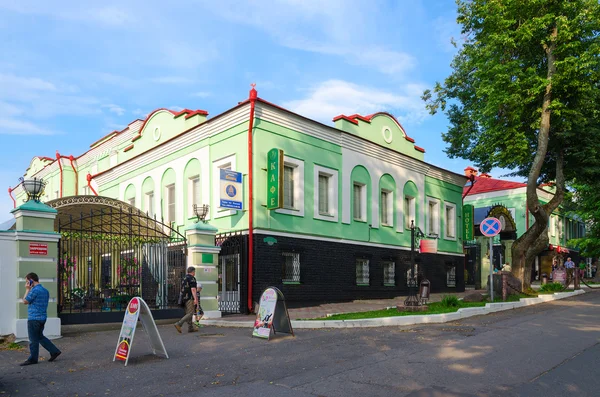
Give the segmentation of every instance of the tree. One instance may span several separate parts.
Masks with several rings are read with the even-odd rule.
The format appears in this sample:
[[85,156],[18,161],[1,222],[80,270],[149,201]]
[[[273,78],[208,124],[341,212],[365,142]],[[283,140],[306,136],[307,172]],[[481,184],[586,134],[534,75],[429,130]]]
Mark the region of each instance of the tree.
[[[462,26],[463,44],[451,65],[453,70],[443,83],[436,83],[433,91],[425,90],[423,97],[431,114],[442,111],[447,114],[450,124],[448,131],[441,136],[449,145],[445,151],[451,157],[462,157],[472,161],[485,173],[495,166],[514,170],[512,175],[527,177],[527,207],[535,220],[534,224],[514,242],[512,249],[513,270],[526,287],[530,285],[531,264],[540,251],[548,246],[547,226],[549,216],[563,201],[566,182],[581,173],[581,179],[596,177],[598,171],[586,161],[595,163],[600,151],[600,145],[590,125],[595,126],[599,121],[600,77],[600,7],[597,0],[458,0],[458,23]],[[540,182],[555,181],[556,191],[549,203],[540,202],[537,190]]]

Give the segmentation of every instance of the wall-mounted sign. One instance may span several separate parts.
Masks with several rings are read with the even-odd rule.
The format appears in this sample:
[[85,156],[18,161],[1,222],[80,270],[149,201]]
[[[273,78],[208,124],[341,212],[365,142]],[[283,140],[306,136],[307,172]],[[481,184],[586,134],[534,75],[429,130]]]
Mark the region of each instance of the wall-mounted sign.
[[29,255],[40,255],[47,256],[48,254],[48,244],[46,243],[40,243],[30,242],[29,245]]
[[220,169],[220,208],[223,208],[239,210],[243,210],[243,195],[242,174],[239,172],[228,170]]
[[419,246],[420,253],[437,253],[438,249],[438,244],[437,239],[421,239],[419,242],[420,248]]
[[473,205],[463,205],[463,241],[470,241],[474,239],[474,209]]
[[273,286],[265,290],[261,296],[259,303],[259,308],[255,321],[252,335],[261,338],[270,339],[272,333],[278,332],[287,333],[294,335],[284,297],[281,291]]
[[168,355],[165,348],[150,310],[144,300],[139,297],[135,297],[130,300],[126,310],[120,334],[118,343],[114,354],[113,361],[117,360],[125,361],[125,366],[127,365],[137,324],[138,319],[140,320],[149,340],[151,348],[155,354],[168,358]]
[[267,155],[267,209],[270,210],[281,208],[283,207],[283,170],[284,166],[283,155],[283,151],[275,148],[269,151]]

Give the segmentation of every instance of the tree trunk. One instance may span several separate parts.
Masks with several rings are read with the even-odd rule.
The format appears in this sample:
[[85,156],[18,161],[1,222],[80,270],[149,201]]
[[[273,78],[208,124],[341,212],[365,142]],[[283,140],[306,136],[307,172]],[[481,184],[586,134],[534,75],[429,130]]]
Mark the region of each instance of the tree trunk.
[[[513,271],[522,283],[523,289],[529,288],[531,280],[531,264],[536,255],[548,246],[547,228],[549,216],[548,210],[552,211],[555,207],[551,209],[548,205],[544,206],[540,204],[537,192],[538,181],[548,148],[550,133],[550,124],[552,93],[552,78],[556,70],[554,49],[556,45],[557,27],[555,26],[550,35],[550,44],[544,44],[548,65],[547,70],[547,85],[543,99],[540,126],[538,133],[537,149],[527,181],[527,203],[526,210],[530,211],[534,217],[534,224],[525,231],[515,242],[512,247]],[[564,186],[564,176],[562,176],[562,154],[557,161],[557,191],[551,202],[557,202],[556,207],[562,201]],[[558,171],[560,167],[562,182],[562,189],[558,186],[559,178]]]

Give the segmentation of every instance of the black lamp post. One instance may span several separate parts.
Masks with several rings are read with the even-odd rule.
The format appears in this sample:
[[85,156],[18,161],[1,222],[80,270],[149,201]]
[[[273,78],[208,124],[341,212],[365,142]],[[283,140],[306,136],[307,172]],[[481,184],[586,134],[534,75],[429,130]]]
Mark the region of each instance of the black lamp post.
[[35,202],[39,202],[41,197],[43,194],[46,183],[42,178],[33,177],[32,179],[25,179],[21,177],[19,179],[28,197],[28,201],[33,199]]
[[417,293],[418,291],[418,287],[417,276],[414,269],[415,265],[415,246],[417,237],[421,238],[425,236],[424,235],[419,227],[414,226],[414,220],[412,220],[410,228],[411,232],[411,236],[410,271],[410,276],[408,282],[408,295],[404,302],[404,306],[410,309],[415,307],[420,306],[421,302],[419,297]]

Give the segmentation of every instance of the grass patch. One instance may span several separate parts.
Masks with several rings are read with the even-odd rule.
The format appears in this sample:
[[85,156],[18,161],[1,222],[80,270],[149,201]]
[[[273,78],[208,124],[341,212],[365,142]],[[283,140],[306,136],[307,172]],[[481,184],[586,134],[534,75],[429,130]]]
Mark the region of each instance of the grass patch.
[[418,315],[425,315],[451,313],[456,312],[459,308],[480,307],[484,307],[487,302],[465,302],[459,301],[458,306],[446,306],[441,302],[436,302],[428,304],[428,310],[421,312],[411,312],[403,311],[401,312],[394,308],[367,312],[348,313],[338,314],[324,318],[310,319],[313,320],[346,320],[363,319],[376,318],[401,316]]
[[23,349],[23,345],[22,347],[20,344],[12,342],[8,342],[10,343],[1,344],[0,346],[0,350],[19,350]]
[[555,282],[553,283],[549,283],[545,284],[540,287],[539,292],[559,292],[563,290],[565,286],[561,283]]

